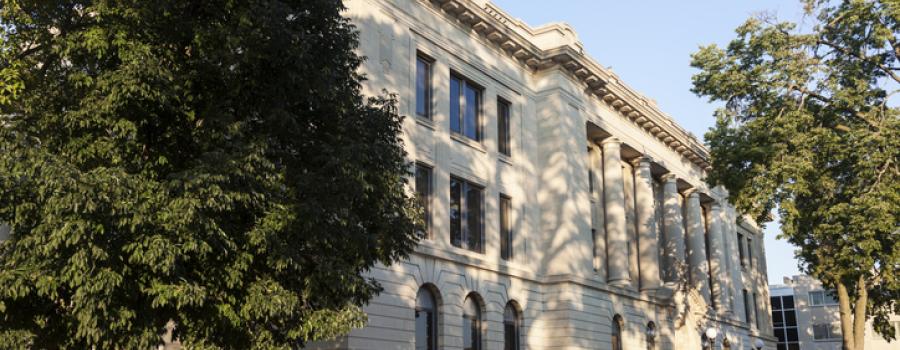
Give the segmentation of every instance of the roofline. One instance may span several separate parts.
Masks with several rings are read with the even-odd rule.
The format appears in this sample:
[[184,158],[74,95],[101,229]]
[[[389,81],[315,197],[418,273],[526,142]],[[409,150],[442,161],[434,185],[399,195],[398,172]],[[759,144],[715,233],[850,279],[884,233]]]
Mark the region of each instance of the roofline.
[[710,166],[709,150],[694,136],[677,124],[674,119],[660,110],[652,99],[646,97],[622,82],[617,75],[586,54],[572,27],[564,23],[551,23],[534,28],[517,19],[512,18],[497,6],[486,0],[418,0],[438,6],[443,12],[469,27],[477,34],[497,46],[504,52],[535,72],[561,67],[577,80],[585,85],[586,90],[636,125],[702,169],[707,171]]

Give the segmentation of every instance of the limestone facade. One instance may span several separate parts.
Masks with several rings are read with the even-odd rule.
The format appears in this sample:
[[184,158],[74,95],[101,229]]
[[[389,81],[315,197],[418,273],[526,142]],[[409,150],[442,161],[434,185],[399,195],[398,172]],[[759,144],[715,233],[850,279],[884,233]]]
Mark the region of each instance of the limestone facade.
[[[360,30],[360,53],[367,58],[361,70],[369,79],[363,86],[365,94],[396,93],[404,120],[404,143],[418,175],[410,179],[412,190],[423,192],[431,226],[410,258],[389,266],[376,266],[370,273],[385,289],[366,308],[369,325],[335,341],[309,344],[318,349],[430,349],[423,342],[440,349],[499,349],[700,349],[702,335],[709,327],[719,330],[713,348],[752,349],[757,340],[774,350],[761,232],[753,222],[738,216],[722,188],[709,188],[703,180],[709,156],[703,145],[657,108],[654,101],[636,92],[586,54],[573,29],[564,23],[531,28],[485,0],[346,0],[346,14]],[[430,321],[435,329],[417,330]],[[509,328],[517,330],[511,341]]]

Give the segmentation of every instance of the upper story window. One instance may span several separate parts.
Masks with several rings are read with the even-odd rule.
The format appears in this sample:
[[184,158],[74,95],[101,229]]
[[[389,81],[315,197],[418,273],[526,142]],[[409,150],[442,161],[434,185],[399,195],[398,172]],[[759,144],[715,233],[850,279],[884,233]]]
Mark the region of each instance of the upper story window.
[[478,252],[483,252],[484,233],[483,226],[483,208],[484,188],[464,180],[455,177],[451,177],[450,188],[450,212],[451,242],[454,246]]
[[482,89],[470,81],[452,72],[450,80],[450,123],[452,132],[480,142],[482,140],[481,113]]
[[835,305],[839,304],[838,303],[831,294],[825,291],[810,291],[809,294],[809,301],[811,306]]
[[740,233],[737,234],[738,240],[737,239],[738,244],[738,248],[740,261],[740,265],[743,267],[747,266],[746,265],[745,256],[745,250],[744,246],[745,242],[744,239],[744,235]]
[[510,110],[510,103],[499,97],[497,102],[498,110],[498,152],[507,156],[511,156],[510,127],[511,123]]
[[510,260],[513,256],[513,234],[511,222],[511,198],[502,194],[500,196],[500,238],[501,258],[504,260]]
[[750,301],[749,294],[747,289],[743,289],[742,292],[742,299],[744,304],[745,320],[748,324],[751,322],[751,307],[755,307],[755,306],[750,305]]
[[753,270],[753,255],[752,251],[753,249],[752,240],[748,236],[747,241],[747,253],[748,265],[750,270]]
[[431,238],[431,212],[432,190],[432,168],[420,163],[417,163],[415,173],[415,189],[419,203],[423,210],[424,228],[418,235],[422,238]]
[[416,75],[415,79],[416,109],[416,116],[427,119],[432,119],[432,68],[433,60],[419,53],[416,58]]

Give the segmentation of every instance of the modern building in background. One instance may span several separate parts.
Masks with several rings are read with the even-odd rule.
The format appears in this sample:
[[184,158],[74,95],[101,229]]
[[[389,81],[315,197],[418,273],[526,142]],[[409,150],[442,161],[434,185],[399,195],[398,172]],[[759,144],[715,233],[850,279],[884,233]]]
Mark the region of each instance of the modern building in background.
[[400,113],[406,116],[403,137],[414,174],[410,184],[425,208],[428,227],[414,253],[404,261],[374,268],[370,273],[385,289],[366,307],[369,325],[333,342],[310,344],[319,349],[696,349],[776,349],[771,324],[762,233],[752,221],[735,212],[722,188],[709,188],[703,180],[709,164],[708,149],[658,108],[653,100],[634,91],[614,73],[586,55],[572,27],[558,23],[532,28],[484,0],[348,0],[346,14],[360,30],[360,53],[368,58],[361,69],[369,79],[364,86],[365,94],[397,93]]
[[[819,281],[809,276],[800,275],[784,278],[784,284],[770,286],[773,325],[774,333],[778,340],[777,350],[841,350],[842,344],[839,309],[836,297],[831,291],[824,289]],[[892,350],[900,349],[900,341],[895,340],[891,344],[874,332],[871,321],[866,325],[864,345],[865,350]],[[900,336],[900,316],[893,315],[890,322]]]

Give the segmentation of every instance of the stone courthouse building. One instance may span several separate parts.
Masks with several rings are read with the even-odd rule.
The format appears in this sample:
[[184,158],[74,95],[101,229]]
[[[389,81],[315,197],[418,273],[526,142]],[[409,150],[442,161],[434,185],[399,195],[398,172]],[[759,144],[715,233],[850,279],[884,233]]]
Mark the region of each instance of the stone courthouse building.
[[369,272],[385,289],[366,308],[369,325],[332,342],[309,344],[318,349],[720,349],[774,349],[762,232],[727,203],[725,190],[708,187],[703,180],[710,161],[707,149],[645,97],[586,54],[572,27],[559,23],[532,28],[484,0],[346,0],[347,14],[360,30],[360,53],[368,58],[361,70],[369,77],[364,87],[366,94],[397,93],[405,120],[404,138],[409,158],[416,166],[410,188],[419,194],[427,213],[428,230],[410,258]]

